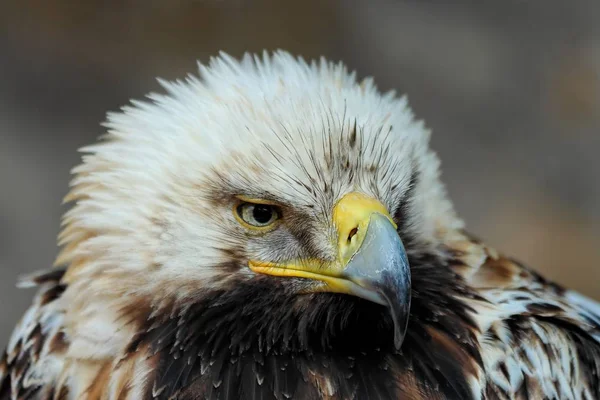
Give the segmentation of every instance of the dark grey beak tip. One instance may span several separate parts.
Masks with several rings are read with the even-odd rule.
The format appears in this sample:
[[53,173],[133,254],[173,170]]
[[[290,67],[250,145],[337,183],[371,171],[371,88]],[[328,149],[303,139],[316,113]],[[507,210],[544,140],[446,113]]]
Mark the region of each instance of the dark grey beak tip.
[[[409,321],[411,297],[410,278],[407,283],[403,278],[398,282],[398,277],[386,271],[381,285],[379,285],[378,291],[382,297],[386,300],[387,306],[390,312],[394,326],[394,343],[396,350],[400,349],[404,340]],[[398,290],[400,287],[402,290]]]

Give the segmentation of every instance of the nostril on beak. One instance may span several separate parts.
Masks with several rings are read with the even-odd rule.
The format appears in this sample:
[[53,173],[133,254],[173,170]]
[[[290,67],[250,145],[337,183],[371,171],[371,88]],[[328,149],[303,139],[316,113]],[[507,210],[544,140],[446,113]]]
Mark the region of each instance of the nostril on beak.
[[348,238],[348,242],[351,242],[352,238],[356,235],[358,231],[358,227],[354,227],[349,233]]

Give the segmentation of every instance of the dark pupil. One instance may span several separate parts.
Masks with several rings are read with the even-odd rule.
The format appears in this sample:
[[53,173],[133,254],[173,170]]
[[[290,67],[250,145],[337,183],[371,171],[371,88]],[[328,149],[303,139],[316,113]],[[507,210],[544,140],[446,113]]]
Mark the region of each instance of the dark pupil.
[[253,216],[255,220],[259,223],[263,224],[269,222],[273,216],[273,212],[272,207],[271,207],[267,205],[255,205],[253,209]]

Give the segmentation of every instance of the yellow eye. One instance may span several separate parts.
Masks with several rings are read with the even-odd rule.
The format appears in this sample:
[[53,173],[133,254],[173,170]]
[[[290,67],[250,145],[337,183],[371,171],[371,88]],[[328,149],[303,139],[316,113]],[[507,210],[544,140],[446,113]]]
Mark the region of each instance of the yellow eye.
[[239,220],[253,228],[267,228],[274,224],[281,216],[280,210],[276,206],[269,204],[259,204],[246,202],[242,202],[236,207],[235,211]]

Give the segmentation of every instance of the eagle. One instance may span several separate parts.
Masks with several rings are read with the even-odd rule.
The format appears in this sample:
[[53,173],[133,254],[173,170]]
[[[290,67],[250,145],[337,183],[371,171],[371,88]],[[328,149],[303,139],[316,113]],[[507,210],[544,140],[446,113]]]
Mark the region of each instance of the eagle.
[[103,138],[83,150],[82,164],[74,168],[71,189],[65,200],[73,205],[65,215],[58,241],[61,248],[54,267],[21,279],[20,286],[38,287],[36,296],[15,329],[0,362],[0,399],[595,399],[600,398],[600,306],[592,300],[556,284],[471,235],[455,211],[440,178],[440,161],[429,146],[430,132],[412,113],[405,97],[379,91],[371,78],[360,80],[342,64],[323,59],[308,62],[283,51],[234,58],[222,53],[184,80],[159,81],[164,89],[108,115]]

